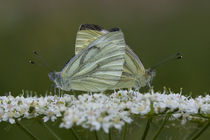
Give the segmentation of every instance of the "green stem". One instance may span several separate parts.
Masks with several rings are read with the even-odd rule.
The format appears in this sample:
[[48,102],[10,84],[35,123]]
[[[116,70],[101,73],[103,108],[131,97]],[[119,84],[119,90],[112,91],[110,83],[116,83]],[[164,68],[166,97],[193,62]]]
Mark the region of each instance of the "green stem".
[[76,132],[73,128],[69,129],[73,132],[72,133],[76,139],[76,140],[80,140],[80,139]]
[[164,119],[160,127],[156,133],[153,139],[154,140],[156,140],[160,134],[164,127],[166,123],[170,117],[172,115],[167,114]]
[[96,130],[95,129],[95,134],[96,140],[99,140],[99,138]]
[[31,137],[31,139],[36,140],[40,140],[35,136],[34,136],[30,130],[29,130],[23,125],[18,121],[16,121],[17,126],[23,130],[27,135]]
[[208,127],[210,123],[210,121],[208,121],[204,126],[192,139],[192,140],[196,140]]
[[127,139],[126,138],[127,130],[127,123],[125,123],[123,135],[123,140]]
[[109,136],[109,140],[113,139],[112,138],[111,135],[111,128],[108,135]]
[[142,140],[145,140],[149,130],[152,119],[152,117],[150,117],[147,122],[145,130],[142,137]]
[[61,140],[61,139],[49,126],[40,119],[38,119],[39,123],[45,127],[50,133],[50,135],[51,133],[53,137],[54,136],[56,140]]
[[197,133],[199,129],[201,129],[200,125],[197,125],[197,128],[191,132],[190,133],[189,135],[184,138],[184,140],[188,140],[194,136],[195,133],[196,135],[196,131]]

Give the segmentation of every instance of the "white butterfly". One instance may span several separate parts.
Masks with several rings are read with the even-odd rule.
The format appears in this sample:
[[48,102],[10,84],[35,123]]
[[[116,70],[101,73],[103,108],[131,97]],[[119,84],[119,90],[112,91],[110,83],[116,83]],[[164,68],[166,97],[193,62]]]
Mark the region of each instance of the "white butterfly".
[[[123,65],[123,70],[122,75],[120,79],[117,83],[117,84],[112,87],[109,87],[109,89],[129,88],[133,88],[138,89],[147,85],[150,85],[150,81],[151,81],[154,75],[154,71],[149,70],[151,69],[146,70],[138,57],[128,45],[126,45],[125,63]],[[106,30],[103,28],[97,25],[91,24],[82,24],[80,27],[78,32],[77,33],[75,49],[75,54],[77,54],[89,45],[92,41],[96,40],[102,36],[106,35],[107,34],[115,32],[119,32],[121,30],[118,28],[111,28],[110,30]]]
[[[123,33],[120,30],[115,32],[107,32],[106,34],[98,36],[97,38],[93,38],[86,44],[80,44],[84,46],[77,53],[66,65],[61,72],[51,72],[48,74],[50,79],[55,82],[56,86],[61,89],[66,91],[75,90],[85,91],[92,92],[97,92],[104,91],[109,89],[113,89],[113,88],[119,81],[122,78],[123,68],[125,60],[125,50],[126,46]],[[76,45],[79,46],[79,41],[83,41],[77,37]]]

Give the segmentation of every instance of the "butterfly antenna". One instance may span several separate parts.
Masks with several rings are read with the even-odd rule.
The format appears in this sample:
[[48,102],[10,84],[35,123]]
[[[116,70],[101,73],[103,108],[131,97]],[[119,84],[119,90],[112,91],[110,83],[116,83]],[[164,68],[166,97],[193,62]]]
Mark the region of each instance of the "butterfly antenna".
[[183,59],[182,58],[184,57],[180,54],[182,53],[177,52],[179,53],[177,53],[174,55],[170,56],[167,58],[163,60],[159,63],[153,66],[150,70],[150,71],[154,71],[155,69],[161,65],[173,60]]
[[30,65],[31,64],[34,64],[40,67],[44,68],[49,71],[52,71],[51,67],[49,65],[45,60],[38,52],[39,51],[33,51],[33,54],[39,58],[40,62],[41,63],[38,63],[32,60],[29,60]]
[[29,61],[29,63],[37,66],[43,68],[48,71],[51,71],[51,69],[50,69],[47,67],[46,67],[43,65],[34,61],[30,59],[29,59],[28,63]]

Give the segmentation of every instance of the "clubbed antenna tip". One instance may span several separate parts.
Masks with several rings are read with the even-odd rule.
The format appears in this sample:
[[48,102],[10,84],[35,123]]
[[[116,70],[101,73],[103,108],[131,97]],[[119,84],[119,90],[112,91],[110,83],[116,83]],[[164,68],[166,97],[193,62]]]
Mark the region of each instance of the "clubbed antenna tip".
[[34,50],[33,53],[39,60],[39,63],[35,62],[31,60],[29,60],[29,63],[33,64],[37,64],[35,65],[40,66],[44,68],[49,71],[53,71],[52,70],[48,64],[45,60],[44,58],[43,60],[43,58],[38,51]]
[[181,59],[184,57],[180,54],[182,53],[177,52],[175,55],[170,56],[167,58],[163,60],[162,61],[151,68],[150,71],[152,71],[161,65],[166,63],[172,60]]
[[34,50],[33,53],[36,55],[40,56],[38,52],[39,51]]
[[184,57],[182,56],[178,56],[177,59],[182,59]]
[[30,65],[31,64],[35,64],[35,62],[31,60],[29,60]]

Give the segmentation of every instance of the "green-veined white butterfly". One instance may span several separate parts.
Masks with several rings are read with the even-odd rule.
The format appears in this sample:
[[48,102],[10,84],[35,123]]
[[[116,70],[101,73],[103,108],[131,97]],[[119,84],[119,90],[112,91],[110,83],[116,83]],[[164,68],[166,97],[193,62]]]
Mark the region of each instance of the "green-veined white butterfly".
[[[128,45],[126,45],[126,49],[125,62],[123,66],[123,72],[121,77],[119,81],[114,86],[109,88],[110,89],[129,88],[133,88],[138,89],[147,85],[149,85],[151,80],[154,75],[154,71],[148,70],[150,69],[146,70],[145,69],[143,65],[138,57]],[[96,40],[102,36],[103,36],[110,33],[111,32],[118,32],[121,30],[118,28],[111,28],[110,30],[106,30],[101,27],[97,25],[91,24],[82,24],[80,27],[78,32],[77,33],[75,48],[75,54],[77,54],[81,51],[93,41]]]
[[91,92],[97,92],[104,91],[113,87],[118,83],[121,78],[123,70],[123,65],[125,61],[125,50],[126,46],[123,33],[120,30],[115,32],[110,32],[98,37],[90,42],[68,62],[61,72],[51,72],[48,74],[50,79],[55,82],[56,86],[60,89],[67,91],[74,90],[86,91]]

